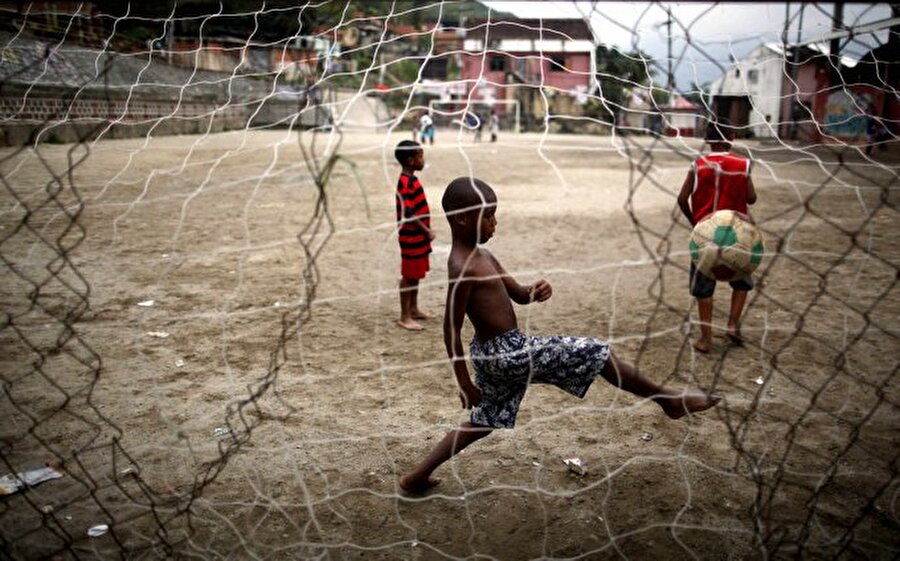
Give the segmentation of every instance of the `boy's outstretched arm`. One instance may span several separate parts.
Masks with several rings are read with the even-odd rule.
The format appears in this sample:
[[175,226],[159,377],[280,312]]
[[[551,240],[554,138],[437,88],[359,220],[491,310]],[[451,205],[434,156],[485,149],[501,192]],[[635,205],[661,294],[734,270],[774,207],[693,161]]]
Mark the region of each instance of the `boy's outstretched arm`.
[[525,286],[520,284],[506,271],[495,257],[486,251],[496,268],[511,300],[518,304],[524,305],[533,302],[543,302],[550,298],[552,294],[552,288],[548,281],[543,279],[536,281],[533,285]]
[[444,339],[446,348],[458,386],[460,398],[463,408],[470,409],[481,401],[481,392],[472,381],[467,366],[461,336],[461,331],[472,286],[470,281],[462,280],[462,272],[451,270],[444,316]]

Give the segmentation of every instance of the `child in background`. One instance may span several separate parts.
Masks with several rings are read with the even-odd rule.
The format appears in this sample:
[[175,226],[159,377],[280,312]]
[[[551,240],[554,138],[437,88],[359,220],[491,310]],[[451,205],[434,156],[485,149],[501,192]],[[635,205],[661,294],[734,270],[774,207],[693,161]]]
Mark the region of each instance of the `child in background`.
[[491,137],[491,142],[495,142],[498,140],[499,128],[499,117],[496,112],[492,109],[490,114],[489,121]]
[[435,131],[432,117],[425,111],[421,116],[419,122],[419,129],[422,144],[429,143],[434,145]]
[[396,196],[396,216],[398,223],[398,237],[401,253],[401,279],[399,284],[401,312],[398,324],[405,329],[416,331],[425,328],[417,320],[427,319],[432,317],[419,309],[417,299],[419,281],[425,277],[430,265],[431,241],[436,237],[430,226],[430,211],[424,190],[415,172],[424,169],[424,153],[421,145],[413,141],[406,140],[400,142],[395,150],[395,157],[402,167],[402,172],[398,180]]
[[[750,174],[750,161],[730,152],[734,132],[722,124],[710,123],[707,129],[706,140],[710,146],[711,152],[692,163],[677,199],[680,208],[693,226],[717,210],[733,210],[748,215],[748,206],[755,203],[757,196]],[[717,281],[700,273],[692,263],[690,271],[690,291],[697,301],[701,335],[693,346],[698,352],[708,353],[712,346],[712,332],[713,296]],[[741,345],[743,341],[740,330],[740,319],[749,292],[753,287],[753,278],[749,277],[730,282],[732,293],[730,310],[726,334],[733,343]]]

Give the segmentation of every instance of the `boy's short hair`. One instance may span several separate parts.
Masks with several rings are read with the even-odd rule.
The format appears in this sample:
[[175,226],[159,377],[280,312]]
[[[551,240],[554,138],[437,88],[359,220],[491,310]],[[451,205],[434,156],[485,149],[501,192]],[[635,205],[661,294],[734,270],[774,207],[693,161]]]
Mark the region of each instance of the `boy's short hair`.
[[734,131],[729,125],[722,121],[710,121],[707,126],[705,136],[705,141],[710,144],[715,143],[728,143],[732,141],[734,137]]
[[405,165],[408,159],[414,156],[416,152],[422,150],[422,146],[417,142],[410,140],[403,140],[396,146],[394,154],[396,159],[401,165]]
[[465,209],[472,209],[480,207],[486,203],[495,203],[497,199],[495,192],[486,182],[473,177],[463,176],[452,180],[446,188],[441,201],[444,212],[448,215],[448,219],[459,211]]

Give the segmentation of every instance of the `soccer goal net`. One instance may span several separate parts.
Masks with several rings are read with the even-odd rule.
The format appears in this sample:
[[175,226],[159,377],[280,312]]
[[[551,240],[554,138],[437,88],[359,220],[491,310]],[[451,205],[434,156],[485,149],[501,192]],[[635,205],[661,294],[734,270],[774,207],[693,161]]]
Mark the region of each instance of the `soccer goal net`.
[[[895,3],[732,3],[278,2],[8,2],[0,4],[0,477],[0,559],[658,559],[895,559],[900,551],[900,446],[898,174],[898,10]],[[720,282],[691,293],[692,223],[711,162],[727,171],[713,200],[743,201],[764,242],[751,237],[752,284]],[[494,423],[504,425],[438,466],[433,489],[415,466],[443,459],[471,435],[451,432],[474,419],[461,403],[457,376],[463,363]],[[480,216],[443,210],[445,188],[460,176],[489,184],[498,201]],[[513,348],[525,336],[585,336],[608,343],[614,357],[643,373],[637,387],[632,369],[600,369],[605,347],[556,337]],[[429,111],[437,132],[417,158],[396,150]],[[491,364],[523,383],[538,372],[548,384],[490,390]],[[733,226],[707,236],[721,245],[745,243]],[[483,120],[483,143],[472,142],[470,116]],[[713,408],[674,419],[705,400],[723,396]],[[461,340],[463,357],[451,362],[445,341]],[[489,143],[491,110],[498,119],[500,142]],[[590,348],[589,367],[571,366]],[[703,140],[713,130],[731,144]]]

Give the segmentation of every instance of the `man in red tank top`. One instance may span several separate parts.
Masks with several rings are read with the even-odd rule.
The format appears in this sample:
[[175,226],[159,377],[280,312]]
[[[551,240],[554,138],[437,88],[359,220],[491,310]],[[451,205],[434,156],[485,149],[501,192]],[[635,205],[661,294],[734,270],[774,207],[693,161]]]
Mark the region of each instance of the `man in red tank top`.
[[[730,153],[733,131],[719,123],[710,123],[707,129],[706,141],[710,144],[711,152],[693,162],[678,196],[679,207],[693,226],[717,210],[732,210],[747,214],[748,206],[755,203],[757,196],[750,174],[750,161],[738,155]],[[701,336],[693,345],[700,352],[708,352],[712,345],[712,327],[713,297],[716,281],[700,273],[692,263],[690,273],[690,292],[697,299]],[[731,303],[726,335],[736,344],[741,345],[740,319],[749,292],[753,287],[752,278],[748,278],[730,282],[732,289]]]

